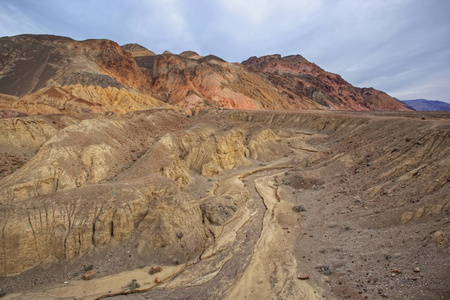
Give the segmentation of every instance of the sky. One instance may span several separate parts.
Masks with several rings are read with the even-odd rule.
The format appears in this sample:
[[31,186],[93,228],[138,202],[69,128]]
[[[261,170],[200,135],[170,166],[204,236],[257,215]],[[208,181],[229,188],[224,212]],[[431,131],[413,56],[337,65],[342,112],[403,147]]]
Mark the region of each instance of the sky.
[[0,36],[10,36],[28,33],[62,35],[78,40],[93,38],[106,38],[121,44],[138,43],[158,54],[167,50],[176,54],[190,49],[202,55],[214,54],[230,62],[241,62],[252,56],[275,54],[287,55],[299,54],[327,71],[337,73],[356,87],[373,87],[401,100],[422,98],[450,102],[450,0],[229,0],[22,0],[0,0]]

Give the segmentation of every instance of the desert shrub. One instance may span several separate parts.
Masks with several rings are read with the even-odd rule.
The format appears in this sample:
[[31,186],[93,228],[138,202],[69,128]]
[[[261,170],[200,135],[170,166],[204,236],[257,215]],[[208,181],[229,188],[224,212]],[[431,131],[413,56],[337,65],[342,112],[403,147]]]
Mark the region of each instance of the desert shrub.
[[235,212],[237,211],[237,207],[235,205],[231,205],[227,207],[231,209]]
[[84,271],[88,271],[92,270],[94,266],[91,264],[89,265],[88,265],[84,267]]
[[302,205],[297,205],[293,206],[292,210],[296,212],[301,212],[306,211],[305,207]]
[[291,183],[289,179],[285,178],[282,179],[282,184],[286,185],[290,185],[290,183]]
[[133,279],[132,282],[127,285],[126,288],[132,291],[139,288],[140,286],[140,284],[136,282],[138,281],[135,279]]

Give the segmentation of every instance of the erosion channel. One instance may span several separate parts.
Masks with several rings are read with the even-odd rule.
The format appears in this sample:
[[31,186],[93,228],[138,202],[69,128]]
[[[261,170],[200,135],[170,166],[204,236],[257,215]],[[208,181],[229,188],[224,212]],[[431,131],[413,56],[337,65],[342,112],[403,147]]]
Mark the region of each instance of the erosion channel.
[[[0,180],[0,186],[5,193],[0,206],[2,235],[2,273],[0,284],[7,293],[5,299],[324,299],[391,297],[396,299],[413,297],[419,299],[450,297],[450,201],[449,189],[450,173],[450,115],[446,113],[428,113],[260,112],[213,110],[188,118],[177,112],[156,110],[119,115],[85,116],[83,120],[56,119],[33,150],[23,154],[23,161]],[[14,237],[30,243],[29,249],[43,248],[36,258],[27,260],[32,254],[15,248]],[[81,270],[91,263],[97,276],[91,280],[80,280]],[[23,118],[33,126],[51,124],[45,116]],[[43,160],[56,168],[50,171],[37,167]],[[151,275],[147,272],[151,266],[160,266],[162,271]],[[4,262],[10,257],[17,257],[15,266]],[[36,176],[27,178],[28,168],[34,168]],[[61,242],[55,232],[57,227],[64,232]],[[15,130],[17,135],[26,135],[29,130]],[[12,226],[23,229],[8,235]],[[59,205],[70,208],[65,212],[58,209]],[[69,247],[69,241],[75,233],[74,244]]]

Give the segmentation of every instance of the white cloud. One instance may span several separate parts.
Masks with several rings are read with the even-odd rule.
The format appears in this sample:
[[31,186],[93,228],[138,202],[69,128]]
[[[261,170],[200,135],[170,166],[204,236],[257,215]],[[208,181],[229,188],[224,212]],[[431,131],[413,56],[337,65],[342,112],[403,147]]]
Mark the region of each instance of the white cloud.
[[25,33],[47,33],[50,31],[46,27],[41,25],[33,20],[19,9],[19,8],[6,2],[0,5],[0,24],[3,24],[0,27],[0,36],[10,36],[17,35]]
[[450,81],[450,73],[441,71],[450,64],[450,54],[443,50],[450,49],[450,41],[446,37],[450,31],[450,20],[448,16],[450,1],[444,0],[282,0],[278,1],[258,0],[189,0],[129,0],[125,1],[91,0],[64,1],[54,0],[1,0],[0,13],[0,35],[14,35],[24,33],[47,33],[69,36],[76,39],[97,38],[109,38],[121,44],[137,42],[157,53],[167,50],[176,53],[186,50],[194,50],[204,55],[215,54],[229,61],[241,61],[249,57],[277,53],[284,55],[299,54],[328,71],[338,73],[351,83],[360,86],[372,86],[390,93],[405,93],[418,90],[414,87],[421,87],[426,95],[436,95],[440,89],[440,100],[450,101],[450,93],[445,85],[437,87],[434,82]]

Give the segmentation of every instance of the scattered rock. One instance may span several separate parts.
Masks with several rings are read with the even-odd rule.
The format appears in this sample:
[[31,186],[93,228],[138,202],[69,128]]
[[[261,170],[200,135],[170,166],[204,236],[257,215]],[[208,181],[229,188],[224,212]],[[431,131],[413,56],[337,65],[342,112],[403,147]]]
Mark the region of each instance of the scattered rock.
[[84,280],[90,280],[94,278],[96,274],[96,272],[94,271],[89,271],[85,273],[82,278]]
[[148,273],[151,275],[158,273],[162,271],[162,268],[158,266],[154,267],[151,267]]
[[297,278],[301,280],[305,280],[309,279],[309,276],[303,273],[302,273],[298,275],[297,274]]
[[91,263],[90,265],[88,265],[84,267],[84,271],[89,271],[93,270],[93,266],[94,267]]
[[156,277],[154,281],[154,282],[158,284],[159,282],[160,284],[160,281],[158,277]]
[[415,272],[420,272],[420,268],[418,267],[416,267],[412,270]]
[[317,265],[315,268],[318,272],[328,276],[331,275],[331,271],[329,267],[330,266],[324,265]]

